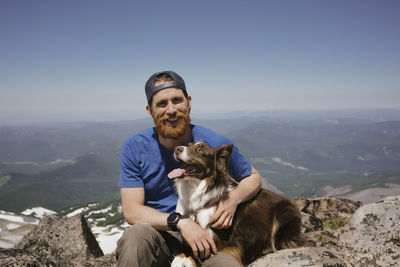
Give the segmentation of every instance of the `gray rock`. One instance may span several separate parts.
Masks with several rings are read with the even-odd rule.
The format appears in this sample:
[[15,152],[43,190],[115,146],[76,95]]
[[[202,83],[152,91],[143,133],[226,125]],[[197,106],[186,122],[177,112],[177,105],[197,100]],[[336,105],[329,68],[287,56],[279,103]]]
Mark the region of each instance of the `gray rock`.
[[323,225],[322,220],[321,220],[315,216],[304,212],[301,212],[302,220],[302,232],[307,233],[321,230]]
[[383,200],[376,203],[368,204],[358,209],[349,222],[338,234],[339,240],[338,247],[345,259],[355,266],[400,266],[400,196],[395,197],[388,197]]
[[56,266],[55,262],[48,261],[45,259],[31,255],[23,251],[16,249],[0,249],[0,266],[8,266],[6,267],[15,266],[29,266],[33,267],[38,266]]
[[40,261],[45,261],[50,265],[72,266],[91,258],[103,256],[103,253],[100,248],[85,220],[81,214],[70,218],[59,218],[55,216],[49,216],[44,218],[30,233],[25,236],[15,248],[29,255],[34,255],[36,259],[40,259]]
[[310,247],[305,248],[289,249],[279,251],[262,257],[248,266],[249,267],[278,267],[282,266],[295,267],[299,266],[322,267],[341,267],[347,266],[345,262],[339,258],[329,250],[324,248]]
[[[400,266],[400,196],[396,197],[388,197],[379,202],[365,205],[361,207],[361,203],[349,200],[321,198],[323,199],[311,199],[299,198],[294,201],[303,212],[303,225],[308,227],[307,237],[314,240],[313,247],[284,250],[264,256],[251,264],[250,267],[279,266],[390,266]],[[314,216],[324,222],[336,219],[342,217],[351,217],[348,224],[334,232],[327,231],[318,229],[318,224],[312,223]],[[324,238],[316,241],[321,236]]]
[[[303,225],[306,229],[306,235],[309,240],[309,247],[282,250],[275,253],[267,254],[249,265],[250,267],[279,266],[319,266],[323,267],[336,266],[400,266],[400,196],[386,198],[379,202],[362,206],[360,202],[351,201],[342,199],[316,198],[310,199],[300,198],[293,200],[303,212]],[[0,266],[116,266],[115,254],[103,255],[83,217],[79,215],[71,218],[47,217],[27,235],[22,240],[15,249],[0,250]],[[342,217],[351,218],[347,225],[331,229],[326,229],[326,222],[337,222]]]
[[76,265],[76,267],[100,267],[98,266],[107,267],[115,267],[117,264],[115,252],[113,253],[104,255],[104,256],[97,258],[92,258],[85,261],[81,263]]
[[291,201],[303,212],[314,216],[321,220],[329,220],[334,219],[338,217],[351,217],[354,213],[362,204],[361,202],[346,199],[334,198],[295,198]]

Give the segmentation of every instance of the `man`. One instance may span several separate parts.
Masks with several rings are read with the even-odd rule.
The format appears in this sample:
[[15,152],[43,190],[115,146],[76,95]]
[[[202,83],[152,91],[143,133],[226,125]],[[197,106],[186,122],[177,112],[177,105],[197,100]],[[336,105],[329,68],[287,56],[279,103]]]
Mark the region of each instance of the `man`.
[[[229,139],[200,126],[190,124],[191,97],[187,93],[184,81],[178,74],[172,71],[163,71],[152,75],[144,86],[148,103],[146,109],[148,113],[154,120],[155,126],[129,138],[123,147],[121,155],[120,186],[121,196],[124,215],[128,223],[132,225],[119,240],[117,250],[118,266],[168,266],[174,254],[178,253],[185,241],[191,248],[195,257],[203,260],[202,266],[241,266],[229,253],[218,253],[214,241],[198,224],[188,218],[182,218],[174,212],[177,201],[177,196],[174,190],[173,181],[167,177],[168,173],[179,167],[179,163],[173,159],[173,151],[176,146],[183,145],[201,140],[214,147],[231,143]],[[253,197],[259,190],[261,186],[261,180],[259,174],[239,152],[238,148],[234,147],[228,169],[232,177],[239,182],[238,187],[230,192],[228,199],[219,203],[216,213],[210,219],[211,227],[217,229],[228,228],[232,223],[237,205]]]

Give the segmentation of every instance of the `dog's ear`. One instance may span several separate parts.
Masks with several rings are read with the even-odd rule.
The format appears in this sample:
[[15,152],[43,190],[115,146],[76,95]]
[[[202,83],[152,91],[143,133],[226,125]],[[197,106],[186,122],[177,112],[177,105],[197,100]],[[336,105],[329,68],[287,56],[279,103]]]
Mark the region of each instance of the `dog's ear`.
[[201,139],[193,142],[189,142],[188,147],[190,147],[194,145],[195,143],[199,142],[203,142],[203,143],[205,142]]
[[223,170],[225,171],[227,169],[228,165],[231,155],[233,148],[233,144],[228,144],[230,145],[222,145],[217,149],[216,153],[216,157],[217,169],[219,170]]

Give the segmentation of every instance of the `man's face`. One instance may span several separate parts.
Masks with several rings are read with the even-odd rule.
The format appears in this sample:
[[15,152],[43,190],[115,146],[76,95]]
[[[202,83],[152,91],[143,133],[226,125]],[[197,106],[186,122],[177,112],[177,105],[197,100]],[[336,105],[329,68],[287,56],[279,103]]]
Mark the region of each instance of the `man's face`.
[[178,138],[184,135],[186,131],[190,124],[190,110],[191,100],[190,95],[187,100],[182,90],[174,88],[168,88],[160,91],[154,94],[152,100],[152,107],[147,106],[146,108],[149,113],[153,118],[158,134],[166,138]]

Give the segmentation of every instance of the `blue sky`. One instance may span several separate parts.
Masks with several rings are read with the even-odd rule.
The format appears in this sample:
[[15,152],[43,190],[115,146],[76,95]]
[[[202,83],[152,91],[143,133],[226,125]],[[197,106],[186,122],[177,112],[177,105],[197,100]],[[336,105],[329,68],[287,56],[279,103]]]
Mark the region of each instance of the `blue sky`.
[[72,0],[68,1],[36,0],[1,0],[0,5],[0,124],[65,120],[87,120],[94,119],[119,120],[146,116],[144,84],[150,75],[160,70],[171,69],[182,75],[193,98],[193,114],[212,112],[246,111],[280,109],[309,110],[317,109],[378,108],[400,108],[400,1],[338,0],[294,1],[138,1]]

